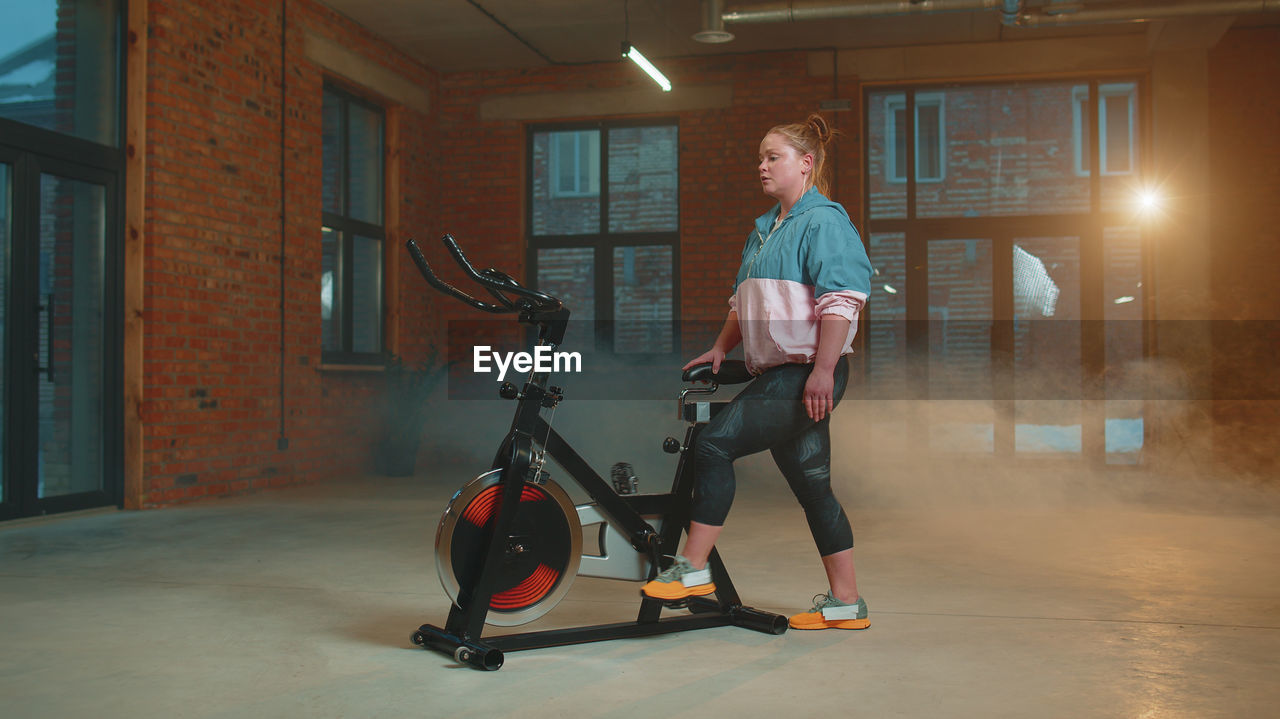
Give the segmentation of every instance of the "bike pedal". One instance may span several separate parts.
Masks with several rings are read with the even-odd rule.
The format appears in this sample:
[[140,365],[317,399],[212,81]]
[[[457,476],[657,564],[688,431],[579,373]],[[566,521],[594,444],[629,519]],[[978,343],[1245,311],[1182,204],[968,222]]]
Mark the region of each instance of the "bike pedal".
[[614,464],[611,470],[611,478],[613,487],[616,493],[620,495],[626,495],[638,493],[638,479],[635,474],[633,467],[629,463],[619,462]]
[[682,598],[684,599],[672,600],[667,600],[663,601],[663,606],[666,608],[675,610],[688,608],[690,602],[689,598]]

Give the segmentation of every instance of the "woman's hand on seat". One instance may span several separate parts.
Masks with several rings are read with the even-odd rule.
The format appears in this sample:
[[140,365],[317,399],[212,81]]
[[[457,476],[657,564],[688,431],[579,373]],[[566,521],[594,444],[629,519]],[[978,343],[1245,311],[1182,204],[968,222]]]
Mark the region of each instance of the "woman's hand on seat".
[[718,372],[725,357],[725,352],[713,347],[713,348],[693,359],[683,366],[681,370],[686,370],[699,364],[711,363],[713,373]]

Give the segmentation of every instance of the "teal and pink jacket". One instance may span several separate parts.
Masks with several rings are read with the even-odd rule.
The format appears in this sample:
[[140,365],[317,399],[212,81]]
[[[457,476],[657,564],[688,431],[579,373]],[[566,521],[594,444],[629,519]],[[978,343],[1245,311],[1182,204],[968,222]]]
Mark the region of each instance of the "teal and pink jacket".
[[744,248],[741,264],[729,303],[738,316],[746,364],[754,374],[784,363],[813,363],[818,346],[820,318],[824,315],[837,315],[851,321],[841,354],[851,353],[859,313],[869,296],[872,267],[860,237],[844,208],[813,189],[806,192],[777,227],[780,204],[758,218]]

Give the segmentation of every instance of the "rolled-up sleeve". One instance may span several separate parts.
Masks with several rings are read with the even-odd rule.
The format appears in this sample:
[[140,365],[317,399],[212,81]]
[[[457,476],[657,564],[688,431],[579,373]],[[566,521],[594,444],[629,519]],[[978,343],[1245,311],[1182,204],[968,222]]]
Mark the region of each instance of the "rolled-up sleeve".
[[853,321],[869,297],[872,268],[865,249],[857,232],[849,221],[842,216],[811,225],[806,257],[806,271],[813,286],[817,315],[834,314]]
[[854,322],[866,301],[866,296],[851,290],[844,290],[825,293],[817,298],[815,312],[819,318],[824,315],[836,315]]

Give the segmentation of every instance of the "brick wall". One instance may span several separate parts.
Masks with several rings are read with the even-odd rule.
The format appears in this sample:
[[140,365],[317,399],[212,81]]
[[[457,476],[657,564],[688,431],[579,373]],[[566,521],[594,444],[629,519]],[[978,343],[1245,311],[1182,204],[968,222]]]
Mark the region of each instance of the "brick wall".
[[[149,46],[145,393],[145,505],[156,505],[369,471],[378,375],[320,370],[320,318],[317,305],[320,268],[321,91],[326,73],[304,56],[304,33],[313,32],[431,89],[430,117],[371,97],[388,108],[389,151],[400,169],[401,194],[388,200],[398,208],[401,229],[391,228],[391,254],[405,235],[417,236],[429,258],[456,276],[436,238],[447,231],[460,238],[476,266],[494,266],[525,277],[525,122],[481,118],[482,102],[509,95],[648,87],[625,63],[435,75],[347,20],[310,0],[288,2],[286,58],[287,100],[281,107],[281,5],[277,2],[152,0]],[[853,111],[826,115],[841,135],[832,154],[833,192],[861,225],[860,91],[856,77],[810,77],[805,52],[782,52],[665,61],[662,67],[677,84],[731,84],[731,107],[675,113],[679,134],[681,318],[689,322],[683,354],[701,351],[722,319],[742,244],[753,218],[773,205],[756,184],[757,144],[769,126],[801,119],[831,96],[852,99]],[[1277,211],[1266,190],[1279,183],[1280,151],[1269,124],[1279,108],[1274,28],[1231,31],[1210,57],[1214,176],[1214,298],[1231,317],[1266,319],[1279,299],[1263,258],[1275,253]],[[388,304],[400,353],[415,361],[441,340],[447,319],[476,317],[461,305],[433,297],[408,262],[398,262]],[[1253,447],[1240,432],[1261,411],[1257,402],[1220,408],[1219,421],[1232,429],[1219,446]],[[1024,159],[1062,176],[1067,149],[1024,137],[1036,150]],[[1033,103],[1018,102],[1009,113],[1018,126],[1046,128]],[[280,116],[285,115],[285,242],[281,244]],[[991,147],[952,134],[950,152],[990,152]],[[1048,200],[1031,193],[1003,198],[1018,208]],[[636,257],[636,276],[654,280],[648,257]],[[282,413],[288,450],[276,449]],[[281,333],[285,342],[281,405]],[[1045,130],[1060,139],[1069,133],[1059,127]]]
[[[389,152],[400,168],[401,192],[388,200],[399,209],[400,231],[390,227],[391,254],[405,235],[418,236],[429,258],[454,274],[437,238],[446,231],[460,238],[476,266],[495,266],[524,277],[526,124],[522,121],[482,119],[482,102],[507,95],[648,87],[625,63],[435,75],[337,14],[309,0],[288,2],[286,58],[287,100],[281,105],[281,6],[279,2],[151,0],[148,83],[145,405],[145,504],[151,506],[369,471],[377,375],[320,370],[320,317],[317,305],[320,269],[321,90],[326,74],[303,54],[306,31],[328,39],[430,89],[430,117],[371,97],[388,108]],[[738,256],[752,219],[773,205],[756,184],[756,155],[760,137],[774,124],[799,120],[831,96],[852,99],[853,111],[826,115],[841,135],[830,158],[835,196],[862,226],[860,136],[861,100],[857,77],[810,77],[805,53],[784,52],[665,61],[662,67],[677,84],[731,84],[731,107],[675,113],[679,131],[681,318],[702,330],[685,333],[685,355],[703,350],[723,318]],[[1280,148],[1269,126],[1280,107],[1275,28],[1232,31],[1211,54],[1214,258],[1211,276],[1220,317],[1268,319],[1279,298],[1265,261],[1276,248],[1277,207],[1267,189],[1279,184]],[[447,319],[475,317],[461,305],[432,297],[410,264],[399,261],[388,304],[400,353],[415,361],[441,341]],[[1275,403],[1223,404],[1217,419],[1231,431],[1217,440],[1235,456],[1255,446],[1242,429]],[[1027,137],[1043,170],[1063,175],[1065,149]],[[281,244],[280,116],[285,115],[285,242]],[[1045,128],[1034,103],[1016,103],[1015,124]],[[952,134],[950,152],[990,152],[991,147]],[[651,258],[637,256],[635,273],[652,281]],[[1048,200],[1025,194],[1004,199],[1020,208]],[[282,413],[288,450],[276,449]],[[281,333],[285,343],[281,405]],[[1237,369],[1219,364],[1219,378]]]
[[[832,79],[808,76],[805,53],[796,52],[666,61],[661,66],[673,82],[685,85],[730,84],[733,88],[732,107],[675,113],[679,129],[681,272],[683,278],[681,319],[719,324],[725,314],[737,261],[753,219],[774,203],[760,191],[756,171],[758,147],[764,133],[775,124],[800,120],[833,95]],[[442,185],[441,200],[444,211],[439,228],[466,242],[478,264],[493,265],[523,277],[525,124],[516,120],[480,121],[480,102],[505,95],[646,87],[649,79],[637,76],[628,65],[618,62],[599,65],[451,74],[441,77],[440,132],[447,156],[458,160],[461,167],[450,174],[454,181]],[[848,78],[839,90],[855,102],[855,112],[829,116],[833,125],[846,127],[832,158],[839,198],[855,217],[858,213],[857,84]],[[711,338],[703,334],[685,338],[685,353],[700,351]],[[466,316],[464,307],[445,309],[448,316]]]
[[[371,397],[376,393],[377,375],[321,372],[319,293],[321,189],[321,91],[325,73],[304,56],[305,32],[315,33],[430,88],[434,76],[336,13],[307,0],[289,1],[285,51],[286,101],[281,100],[282,3],[251,0],[151,0],[149,7],[148,99],[144,389],[144,504],[149,506],[369,471]],[[389,107],[389,122],[400,122],[398,154],[405,193],[388,201],[398,203],[403,227],[425,227],[434,207],[429,119],[406,109]],[[430,341],[418,329],[428,325],[424,290],[410,280],[408,263],[400,263],[400,309],[402,353],[421,357]],[[284,162],[285,232],[281,243],[281,114],[285,119]],[[282,413],[288,450],[277,450]],[[282,393],[281,343],[284,336]]]

